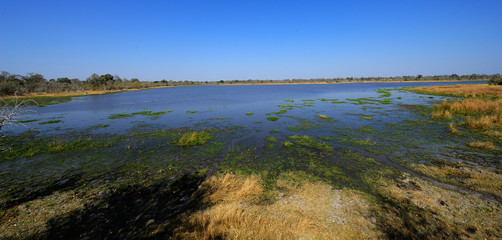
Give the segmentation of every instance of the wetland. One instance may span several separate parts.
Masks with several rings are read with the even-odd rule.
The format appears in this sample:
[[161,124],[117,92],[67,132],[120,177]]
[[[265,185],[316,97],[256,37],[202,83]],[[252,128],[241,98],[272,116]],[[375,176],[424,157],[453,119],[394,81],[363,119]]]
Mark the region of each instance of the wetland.
[[70,98],[59,104],[46,104],[42,107],[30,106],[17,119],[18,125],[3,129],[2,145],[8,149],[0,154],[0,239],[163,239],[248,239],[348,239],[361,238],[384,239],[480,239],[502,238],[502,157],[502,88],[478,82],[411,82],[405,83],[371,83],[225,86],[203,86],[163,88]]

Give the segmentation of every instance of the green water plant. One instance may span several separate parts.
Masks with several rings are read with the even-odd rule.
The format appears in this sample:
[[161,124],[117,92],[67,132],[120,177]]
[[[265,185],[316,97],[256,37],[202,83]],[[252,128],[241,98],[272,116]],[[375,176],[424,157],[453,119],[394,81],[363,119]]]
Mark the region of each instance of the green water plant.
[[197,145],[202,145],[213,138],[212,134],[205,130],[201,131],[192,131],[188,133],[181,135],[176,139],[175,144],[179,146],[186,147]]
[[133,116],[133,114],[121,113],[116,113],[118,114],[113,114],[108,117],[108,119],[117,119],[131,117]]
[[58,119],[56,120],[51,120],[38,123],[43,125],[47,124],[50,124],[59,123],[62,121]]
[[313,138],[314,137],[307,136],[303,136],[295,135],[293,136],[288,136],[288,138],[294,140],[295,143],[299,145],[308,147],[315,148],[319,150],[327,151],[331,152],[333,151],[333,147],[325,143],[320,142]]
[[265,138],[266,141],[273,142],[277,142],[277,138],[270,136],[269,136]]

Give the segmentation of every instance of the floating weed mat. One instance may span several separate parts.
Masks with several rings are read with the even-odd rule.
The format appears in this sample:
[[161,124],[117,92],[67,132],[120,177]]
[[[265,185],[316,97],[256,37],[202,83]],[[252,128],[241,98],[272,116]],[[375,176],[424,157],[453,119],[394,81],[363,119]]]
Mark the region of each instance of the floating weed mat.
[[115,119],[126,118],[138,115],[150,116],[157,117],[173,111],[161,111],[157,112],[147,111],[139,111],[141,112],[136,112],[128,114],[129,113],[121,113],[113,114],[108,117],[110,119]]

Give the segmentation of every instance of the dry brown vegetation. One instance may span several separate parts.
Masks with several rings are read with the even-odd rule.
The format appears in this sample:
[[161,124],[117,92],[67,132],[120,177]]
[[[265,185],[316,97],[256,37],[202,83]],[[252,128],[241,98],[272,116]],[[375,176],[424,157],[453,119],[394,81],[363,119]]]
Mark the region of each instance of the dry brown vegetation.
[[440,104],[434,106],[431,116],[432,118],[447,119],[452,119],[452,113],[463,116],[468,116],[464,124],[465,127],[471,129],[481,129],[485,130],[502,127],[502,99],[496,100],[470,99],[465,99],[465,100],[449,102],[444,101]]
[[[435,105],[430,116],[435,119],[452,119],[454,116],[466,119],[461,125],[468,129],[486,130],[483,133],[488,136],[499,137],[502,142],[502,134],[499,133],[502,128],[502,86],[481,84],[478,85],[453,85],[449,86],[419,87],[413,89],[419,92],[429,94],[446,95],[450,95],[462,97],[477,97],[467,99],[452,101],[448,102],[444,101],[440,104]],[[471,142],[468,146],[489,150],[496,150],[496,147],[488,143],[482,144],[479,142]],[[449,125],[451,133],[456,134],[460,134],[455,125],[452,123]]]
[[384,205],[379,213],[379,220],[388,233],[394,231],[399,234],[389,236],[393,239],[500,239],[502,235],[502,210],[499,204],[445,189],[416,178],[404,174],[400,179],[394,180],[382,177],[377,182],[380,194],[387,199],[387,206]]
[[471,147],[487,150],[493,150],[491,151],[498,150],[499,149],[495,146],[494,146],[493,142],[489,141],[485,142],[481,141],[474,141],[467,144]]
[[411,164],[410,168],[425,175],[442,181],[455,183],[476,191],[486,192],[496,196],[502,199],[502,175],[479,168],[474,168],[462,166],[440,166],[440,167],[421,164]]
[[502,86],[498,85],[478,84],[472,84],[468,85],[446,85],[442,86],[422,87],[417,87],[413,89],[421,92],[428,93],[443,95],[449,95],[465,97],[498,98],[502,97]]
[[[375,220],[370,217],[370,206],[363,193],[347,189],[337,190],[325,183],[306,180],[296,181],[294,176],[290,173],[281,176],[277,182],[277,190],[263,190],[261,178],[255,175],[248,177],[230,174],[216,176],[208,180],[202,185],[200,190],[205,192],[204,201],[208,207],[187,217],[183,225],[177,229],[176,237],[183,239],[327,239],[358,239],[381,238],[383,234],[376,227]],[[269,196],[270,200],[264,201],[262,196]]]

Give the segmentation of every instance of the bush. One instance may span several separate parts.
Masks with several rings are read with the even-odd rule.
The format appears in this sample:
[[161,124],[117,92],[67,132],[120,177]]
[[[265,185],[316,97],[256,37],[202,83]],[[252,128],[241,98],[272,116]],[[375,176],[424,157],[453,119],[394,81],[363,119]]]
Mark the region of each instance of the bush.
[[494,78],[490,79],[488,83],[491,85],[502,85],[502,77],[497,77],[499,78]]

